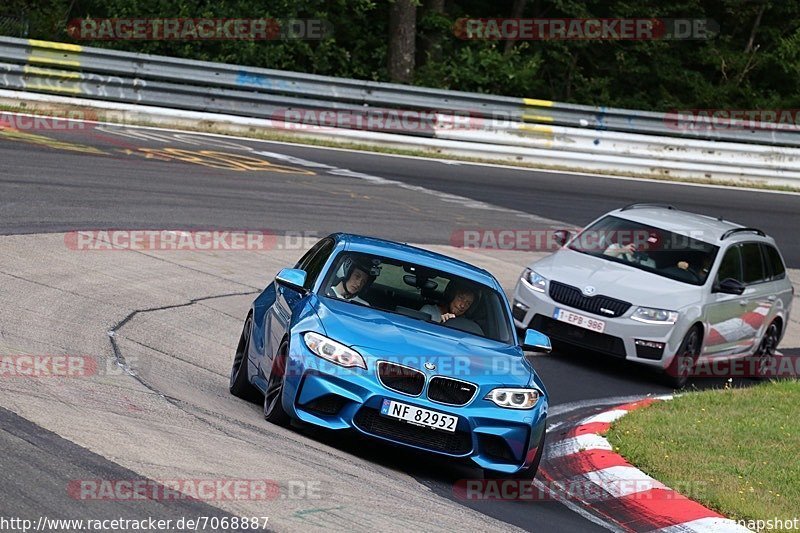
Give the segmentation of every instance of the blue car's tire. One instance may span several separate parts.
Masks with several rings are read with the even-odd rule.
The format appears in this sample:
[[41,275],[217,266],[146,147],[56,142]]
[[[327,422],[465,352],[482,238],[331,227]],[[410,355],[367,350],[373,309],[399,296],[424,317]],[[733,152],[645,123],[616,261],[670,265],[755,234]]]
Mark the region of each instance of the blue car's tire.
[[248,371],[247,356],[249,349],[252,327],[252,319],[250,315],[245,322],[236,351],[231,371],[229,385],[229,391],[233,395],[251,402],[257,402],[260,398],[258,391],[249,381]]
[[283,408],[282,399],[285,381],[288,352],[288,342],[284,341],[281,345],[275,357],[268,382],[266,392],[264,396],[264,418],[269,422],[277,425],[286,426],[290,423],[290,418]]

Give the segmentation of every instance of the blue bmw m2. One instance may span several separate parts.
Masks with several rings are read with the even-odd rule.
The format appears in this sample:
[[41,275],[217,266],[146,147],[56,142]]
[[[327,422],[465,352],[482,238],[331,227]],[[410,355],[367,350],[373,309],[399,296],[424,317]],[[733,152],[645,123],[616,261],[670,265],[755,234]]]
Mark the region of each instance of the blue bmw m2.
[[520,346],[508,302],[497,280],[487,271],[443,255],[404,244],[368,237],[337,233],[318,241],[293,268],[283,269],[252,304],[239,341],[230,376],[230,393],[247,400],[263,400],[265,419],[284,426],[293,420],[333,430],[350,430],[397,445],[472,462],[489,477],[534,478],[543,453],[548,403],[547,390],[522,351],[550,351],[548,337],[528,329]]

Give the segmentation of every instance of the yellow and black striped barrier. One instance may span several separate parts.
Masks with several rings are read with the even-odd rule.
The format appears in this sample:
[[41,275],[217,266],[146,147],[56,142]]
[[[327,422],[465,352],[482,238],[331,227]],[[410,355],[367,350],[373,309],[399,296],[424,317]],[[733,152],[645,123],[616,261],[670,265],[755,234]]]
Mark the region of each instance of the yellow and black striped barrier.
[[531,135],[548,139],[552,139],[554,135],[552,124],[554,121],[552,114],[548,111],[554,106],[554,101],[539,99],[523,98],[522,123],[519,127],[519,130]]
[[81,58],[82,46],[71,44],[28,39],[29,47],[25,64],[23,68],[23,78],[26,83],[26,89],[32,91],[76,95],[82,94],[80,69],[82,65]]

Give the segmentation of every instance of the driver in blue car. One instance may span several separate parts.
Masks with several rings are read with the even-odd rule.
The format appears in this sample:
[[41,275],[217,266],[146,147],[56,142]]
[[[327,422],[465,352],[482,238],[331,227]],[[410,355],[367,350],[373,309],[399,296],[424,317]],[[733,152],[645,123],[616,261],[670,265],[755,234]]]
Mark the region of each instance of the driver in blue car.
[[420,311],[427,313],[431,316],[431,321],[442,323],[450,319],[458,317],[467,312],[475,301],[475,294],[469,289],[465,287],[457,287],[453,292],[453,296],[449,301],[441,303],[437,305],[432,304],[428,304],[422,307]]
[[361,304],[361,305],[370,306],[368,302],[359,296],[374,280],[377,276],[370,273],[375,270],[374,266],[348,258],[347,257],[340,268],[341,275],[335,279],[341,280],[329,289],[329,295],[344,300]]

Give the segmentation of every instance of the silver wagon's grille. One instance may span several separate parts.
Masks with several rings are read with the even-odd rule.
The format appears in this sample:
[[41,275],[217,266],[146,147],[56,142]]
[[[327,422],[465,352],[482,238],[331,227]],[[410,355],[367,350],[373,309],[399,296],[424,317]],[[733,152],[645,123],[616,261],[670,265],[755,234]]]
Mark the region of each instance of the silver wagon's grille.
[[597,295],[589,297],[582,294],[578,288],[552,280],[549,283],[549,293],[551,298],[556,302],[600,316],[605,317],[619,317],[626,313],[633,304],[602,295]]

